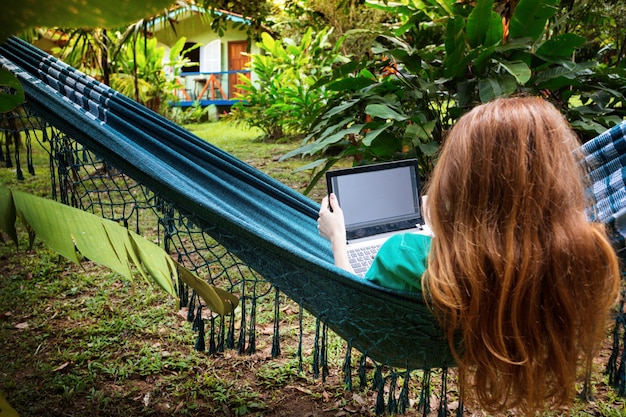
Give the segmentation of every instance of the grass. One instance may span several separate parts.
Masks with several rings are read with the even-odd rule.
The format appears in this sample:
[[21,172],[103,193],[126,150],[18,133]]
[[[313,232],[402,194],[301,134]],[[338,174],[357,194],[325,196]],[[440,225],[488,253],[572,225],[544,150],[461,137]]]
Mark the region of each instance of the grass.
[[[0,244],[0,390],[22,416],[239,416],[368,416],[373,414],[375,395],[368,387],[359,388],[355,376],[354,392],[345,391],[341,367],[345,345],[331,332],[329,344],[330,374],[324,383],[312,375],[311,340],[316,328],[313,318],[304,313],[305,369],[300,372],[296,353],[299,330],[298,306],[282,295],[281,339],[283,355],[277,359],[270,358],[273,305],[259,305],[257,321],[259,325],[256,355],[239,355],[230,351],[211,356],[193,349],[196,335],[186,320],[186,311],[159,289],[140,279],[130,281],[88,261],[78,267],[37,243],[31,250],[26,248],[27,234],[21,229],[21,245]],[[238,129],[221,123],[186,126],[198,135],[301,191],[308,182],[308,173],[294,173],[295,168],[308,161],[292,160],[279,162],[277,158],[298,144],[262,142],[255,131]],[[606,383],[602,370],[606,360],[604,356],[598,359],[594,380],[597,400],[593,403],[578,403],[569,415],[625,416],[624,403]],[[17,182],[14,170],[0,168],[0,183],[45,197],[50,195],[46,153],[36,146],[35,163],[38,174]],[[321,185],[314,190],[318,197],[324,193]],[[414,407],[407,415],[422,415]],[[411,396],[415,399],[419,394],[414,386]],[[433,403],[439,392],[433,389]]]
[[[184,126],[190,131],[223,150],[253,166],[257,167],[266,173],[294,189],[302,191],[307,187],[311,175],[306,171],[295,172],[300,167],[306,162],[298,158],[293,158],[283,161],[278,161],[281,156],[297,147],[300,143],[278,142],[266,142],[262,140],[261,131],[256,129],[247,129],[239,126],[233,128],[232,124],[224,122],[218,122]],[[324,194],[325,186],[321,181],[309,195],[318,202]]]

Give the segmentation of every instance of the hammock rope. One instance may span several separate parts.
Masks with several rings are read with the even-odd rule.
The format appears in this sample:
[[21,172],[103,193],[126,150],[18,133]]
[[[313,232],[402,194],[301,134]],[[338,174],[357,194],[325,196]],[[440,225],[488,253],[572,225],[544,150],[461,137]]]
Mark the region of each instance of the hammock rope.
[[[455,366],[445,336],[420,295],[380,288],[334,266],[329,243],[318,235],[316,221],[319,204],[313,201],[129,99],[15,37],[0,45],[0,65],[18,76],[28,97],[24,109],[2,116],[1,125],[7,139],[14,132],[35,132],[26,137],[49,144],[53,191],[62,202],[111,218],[139,231],[148,215],[167,252],[176,253],[179,262],[214,284],[241,297],[239,317],[216,317],[206,310],[200,299],[183,285],[177,282],[181,305],[188,307],[188,317],[198,334],[195,348],[213,353],[235,348],[240,353],[256,352],[256,306],[260,299],[275,297],[272,355],[280,355],[280,294],[284,294],[299,305],[300,341],[297,354],[302,368],[302,317],[309,312],[317,319],[313,350],[313,371],[316,377],[328,375],[327,348],[328,329],[346,340],[346,386],[352,388],[351,357],[355,349],[360,356],[358,368],[359,385],[365,384],[366,357],[375,361],[373,384],[378,393],[376,411],[403,412],[408,408],[408,382],[413,379],[412,370],[422,370],[420,408],[428,414],[432,373],[440,373],[443,382],[440,412],[446,409],[447,369]],[[626,231],[625,212],[618,207],[626,207],[623,184],[613,180],[603,187],[609,176],[599,171],[624,159],[621,145],[612,154],[605,148],[623,139],[626,129],[624,124],[613,129],[608,139],[594,140],[586,149],[595,173],[593,192],[598,196],[595,216],[614,230],[616,246],[623,247]],[[624,371],[616,372],[616,380],[625,381]],[[33,121],[17,128],[15,120]],[[624,368],[615,360],[614,369]],[[462,416],[462,403],[456,411]],[[385,400],[385,385],[389,391]]]

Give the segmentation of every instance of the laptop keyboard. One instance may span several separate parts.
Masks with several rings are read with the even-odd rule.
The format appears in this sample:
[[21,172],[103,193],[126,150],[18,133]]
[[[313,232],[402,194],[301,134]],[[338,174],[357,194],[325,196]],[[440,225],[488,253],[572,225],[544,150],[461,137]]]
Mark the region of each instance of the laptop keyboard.
[[349,248],[347,249],[349,261],[354,270],[356,274],[362,277],[369,268],[381,245],[380,243],[367,246],[363,246],[355,248]]

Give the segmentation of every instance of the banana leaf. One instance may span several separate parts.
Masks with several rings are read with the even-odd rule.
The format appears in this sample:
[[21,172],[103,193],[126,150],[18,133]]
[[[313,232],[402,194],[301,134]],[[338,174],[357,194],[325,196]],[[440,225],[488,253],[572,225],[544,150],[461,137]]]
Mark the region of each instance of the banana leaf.
[[57,202],[0,186],[0,229],[17,243],[16,220],[20,219],[24,226],[31,230],[53,250],[70,260],[78,264],[85,258],[109,268],[129,279],[133,277],[135,270],[150,282],[154,282],[170,295],[175,296],[176,292],[173,283],[179,278],[196,291],[211,310],[221,315],[228,315],[237,307],[239,300],[232,294],[210,285],[175,261],[159,246],[137,234],[112,221],[95,215]]

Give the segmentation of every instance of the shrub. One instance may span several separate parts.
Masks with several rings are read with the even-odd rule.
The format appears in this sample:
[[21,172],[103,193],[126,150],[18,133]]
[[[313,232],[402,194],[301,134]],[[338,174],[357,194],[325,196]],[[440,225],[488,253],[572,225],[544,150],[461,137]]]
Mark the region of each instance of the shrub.
[[314,117],[325,104],[327,95],[326,90],[311,88],[319,78],[330,73],[333,65],[341,58],[337,50],[339,43],[333,48],[327,41],[331,29],[324,29],[315,34],[309,27],[298,44],[286,38],[280,41],[275,40],[267,33],[262,34],[262,40],[256,44],[266,53],[251,55],[251,64],[252,80],[245,76],[240,76],[240,83],[237,88],[243,91],[236,97],[242,101],[232,106],[230,118],[261,129],[264,133],[267,139],[276,139],[288,135],[299,135],[306,131]]

